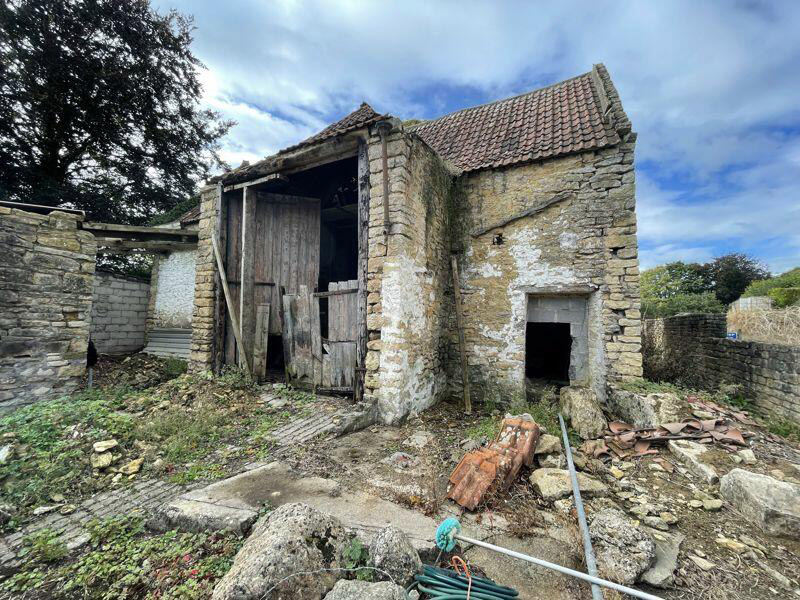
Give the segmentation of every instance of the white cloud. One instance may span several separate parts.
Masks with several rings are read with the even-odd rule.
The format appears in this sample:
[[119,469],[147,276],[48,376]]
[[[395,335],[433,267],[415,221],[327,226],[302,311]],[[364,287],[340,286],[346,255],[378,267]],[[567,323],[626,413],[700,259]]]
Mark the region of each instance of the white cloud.
[[727,248],[757,250],[771,243],[769,260],[791,262],[791,253],[800,251],[797,205],[800,192],[800,77],[796,76],[800,57],[800,2],[703,3],[692,0],[653,2],[598,0],[547,3],[407,0],[401,3],[320,0],[240,1],[156,0],[163,7],[173,7],[196,16],[195,52],[210,68],[206,93],[209,104],[240,123],[225,141],[225,155],[235,165],[244,158],[253,160],[300,140],[366,100],[380,110],[404,116],[436,116],[449,105],[436,90],[452,90],[464,86],[489,100],[524,91],[587,71],[595,61],[607,64],[639,137],[639,219],[644,256],[688,258]]

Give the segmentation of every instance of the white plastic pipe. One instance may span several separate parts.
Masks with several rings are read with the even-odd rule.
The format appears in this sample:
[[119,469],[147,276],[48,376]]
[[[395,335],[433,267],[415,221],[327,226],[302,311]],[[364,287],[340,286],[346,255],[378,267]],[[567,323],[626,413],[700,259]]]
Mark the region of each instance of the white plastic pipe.
[[662,598],[631,588],[571,569],[517,552],[478,540],[466,537],[456,533],[452,536],[458,540],[470,544],[481,547],[544,567],[582,580],[608,588],[639,598],[646,600],[664,600]]

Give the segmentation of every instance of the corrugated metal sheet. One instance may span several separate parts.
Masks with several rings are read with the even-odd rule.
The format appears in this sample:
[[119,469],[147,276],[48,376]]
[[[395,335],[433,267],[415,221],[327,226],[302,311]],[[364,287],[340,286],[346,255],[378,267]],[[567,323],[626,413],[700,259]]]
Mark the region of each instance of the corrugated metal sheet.
[[154,329],[149,332],[147,336],[147,345],[142,352],[159,356],[169,356],[181,358],[188,360],[190,356],[192,331],[189,329],[163,329]]

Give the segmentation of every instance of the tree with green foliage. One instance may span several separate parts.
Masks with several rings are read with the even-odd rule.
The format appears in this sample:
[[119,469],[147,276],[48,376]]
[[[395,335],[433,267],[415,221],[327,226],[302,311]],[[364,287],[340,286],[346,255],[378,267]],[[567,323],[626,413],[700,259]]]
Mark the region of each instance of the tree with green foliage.
[[641,275],[640,283],[642,296],[650,298],[670,298],[678,295],[697,294],[708,292],[713,289],[704,265],[696,263],[685,263],[681,261],[677,261],[646,270]]
[[681,313],[715,313],[724,312],[725,305],[739,298],[744,290],[754,281],[761,280],[769,276],[767,269],[757,260],[740,253],[732,253],[715,258],[712,262],[702,264],[677,261],[643,271],[640,280],[643,314],[649,318],[670,316]]
[[717,299],[724,304],[728,304],[738,299],[752,282],[769,278],[770,274],[766,266],[756,259],[741,253],[730,253],[716,258],[705,266],[709,280],[712,284]]
[[780,275],[766,279],[754,281],[748,286],[742,295],[743,297],[766,296],[772,298],[775,308],[782,308],[796,304],[800,299],[800,267],[796,267]]
[[201,106],[200,63],[191,51],[192,19],[174,11],[159,15],[146,0],[9,0],[0,4],[0,198],[54,206],[68,206],[85,210],[91,220],[142,224],[196,193],[197,184],[221,163],[217,153],[219,140],[233,124]]
[[681,313],[714,313],[721,312],[725,309],[715,298],[705,265],[697,263],[687,263],[677,261],[642,271],[640,282],[642,301],[642,310],[645,317],[654,318],[670,316]]
[[647,318],[659,318],[688,313],[712,314],[725,312],[725,306],[718,300],[713,292],[706,292],[697,294],[676,294],[667,298],[657,298],[642,296],[642,313]]

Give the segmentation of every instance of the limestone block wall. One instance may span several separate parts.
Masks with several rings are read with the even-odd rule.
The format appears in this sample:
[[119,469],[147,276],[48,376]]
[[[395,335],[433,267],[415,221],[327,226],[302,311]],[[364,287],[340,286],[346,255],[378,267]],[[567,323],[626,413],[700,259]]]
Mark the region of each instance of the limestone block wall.
[[218,218],[220,207],[220,188],[215,185],[208,185],[201,190],[200,215],[198,226],[198,244],[195,253],[194,300],[192,314],[192,340],[189,370],[196,372],[212,368],[214,360],[214,335],[216,266],[212,247],[211,236]]
[[196,252],[192,250],[172,252],[165,257],[160,257],[155,261],[151,275],[151,300],[148,317],[147,327],[148,331],[154,328],[180,328],[189,329],[191,325],[194,303],[194,293],[196,274]]
[[655,380],[672,381],[712,390],[717,389],[722,382],[741,385],[746,396],[767,414],[789,419],[800,423],[800,347],[785,345],[727,339],[725,315],[680,315],[672,317],[644,321],[645,376]]
[[416,135],[397,130],[388,135],[390,235],[384,237],[382,167],[380,137],[374,134],[369,140],[368,153],[370,164],[370,209],[367,317],[369,336],[365,383],[365,397],[377,400],[379,420],[388,423],[395,423],[411,413],[418,412],[434,403],[445,390],[446,379],[445,372],[447,317],[451,312],[452,302],[446,295],[449,275],[449,247],[447,235],[447,201],[452,177],[440,160]]
[[77,229],[78,217],[57,210],[46,216],[0,206],[0,282],[0,413],[39,400],[62,396],[77,390],[84,372],[90,325],[96,249],[96,243],[92,234]]
[[145,345],[145,324],[150,291],[150,285],[146,281],[105,272],[99,271],[94,275],[91,336],[97,352],[107,354],[123,354],[140,350]]
[[[460,237],[465,251],[459,258],[470,381],[476,395],[501,400],[524,394],[525,328],[529,299],[544,294],[574,294],[577,289],[588,301],[588,345],[592,379],[589,383],[602,399],[608,382],[640,377],[642,372],[638,252],[636,233],[634,162],[635,134],[629,134],[625,142],[615,147],[501,170],[489,170],[461,176],[464,196]],[[519,213],[566,190],[571,196],[537,213],[477,236],[470,233]],[[454,359],[450,371],[453,383],[460,385],[460,371]]]

